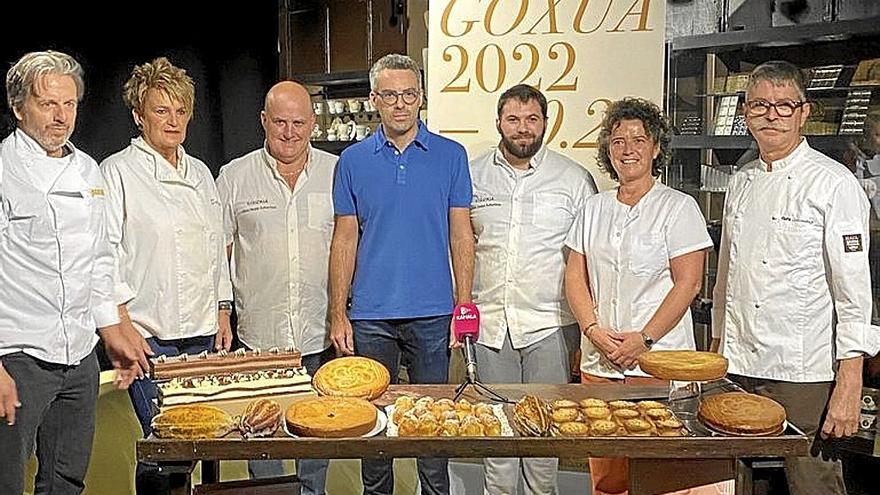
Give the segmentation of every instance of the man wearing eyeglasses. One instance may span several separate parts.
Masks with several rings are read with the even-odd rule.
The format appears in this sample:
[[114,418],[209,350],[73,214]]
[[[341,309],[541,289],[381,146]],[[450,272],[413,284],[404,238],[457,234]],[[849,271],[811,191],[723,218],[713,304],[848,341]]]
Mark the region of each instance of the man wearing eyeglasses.
[[[452,303],[470,303],[474,256],[474,240],[470,221],[471,183],[466,152],[461,145],[428,131],[417,115],[422,102],[421,73],[411,58],[393,53],[378,60],[370,71],[371,99],[380,114],[381,125],[373,135],[346,149],[338,161],[333,190],[335,224],[330,255],[330,335],[338,355],[356,354],[376,359],[388,368],[395,384],[401,360],[406,365],[410,383],[447,383]],[[423,494],[444,494],[450,492],[446,458],[418,458],[418,470]],[[365,494],[392,494],[394,484],[391,460],[362,460],[362,474]],[[345,311],[349,291],[351,295],[351,308]]]
[[[785,406],[789,421],[814,438],[815,447],[820,447],[823,438],[852,436],[859,425],[863,357],[876,354],[880,345],[879,328],[871,326],[871,292],[868,264],[868,202],[858,182],[846,167],[810,147],[800,131],[810,114],[801,71],[790,63],[775,60],[756,67],[749,78],[744,109],[747,125],[758,146],[760,158],[744,166],[731,180],[725,202],[723,230],[713,308],[713,346],[730,360],[729,374],[748,391],[771,397]],[[846,494],[840,461],[824,461],[817,457],[787,458],[785,466],[790,493]]]

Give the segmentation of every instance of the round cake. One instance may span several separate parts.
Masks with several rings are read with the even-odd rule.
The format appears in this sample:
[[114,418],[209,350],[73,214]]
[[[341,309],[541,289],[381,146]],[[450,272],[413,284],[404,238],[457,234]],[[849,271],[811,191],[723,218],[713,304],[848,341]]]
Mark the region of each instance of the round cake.
[[286,425],[291,433],[302,436],[332,438],[361,436],[372,430],[377,422],[377,408],[364,399],[341,397],[318,397],[295,402],[288,407],[285,415]]
[[741,392],[733,392],[710,396],[702,402],[699,409],[698,417],[708,427],[719,432],[731,435],[744,436],[768,436],[777,435],[783,432],[786,413],[783,407],[772,399],[758,395]]
[[697,351],[650,351],[642,354],[638,359],[640,368],[645,372],[659,379],[682,381],[709,381],[723,378],[727,372],[728,364],[727,359],[717,353]]
[[382,395],[390,384],[390,374],[387,368],[377,361],[359,356],[349,356],[335,359],[321,366],[316,372],[313,378],[313,386],[320,395],[343,397],[353,397],[371,400],[375,399]]

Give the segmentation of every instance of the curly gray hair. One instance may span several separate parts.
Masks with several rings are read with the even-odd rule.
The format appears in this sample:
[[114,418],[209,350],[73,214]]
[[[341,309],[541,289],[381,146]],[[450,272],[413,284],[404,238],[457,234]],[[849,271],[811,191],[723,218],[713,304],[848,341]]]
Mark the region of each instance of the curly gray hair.
[[34,86],[37,80],[46,74],[53,74],[71,77],[75,83],[77,92],[77,99],[81,100],[84,93],[83,71],[81,65],[72,57],[64,53],[50,50],[48,51],[30,52],[21,57],[7,72],[6,81],[7,103],[11,109],[21,108],[28,96],[34,94]]

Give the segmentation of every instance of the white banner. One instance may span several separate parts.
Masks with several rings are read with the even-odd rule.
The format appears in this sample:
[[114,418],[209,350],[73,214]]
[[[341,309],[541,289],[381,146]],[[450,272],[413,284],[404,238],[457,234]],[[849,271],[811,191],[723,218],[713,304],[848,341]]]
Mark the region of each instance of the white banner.
[[427,72],[428,123],[431,130],[464,144],[471,158],[481,154],[500,141],[495,125],[497,98],[507,89],[519,83],[526,83],[541,90],[549,101],[549,118],[544,140],[549,147],[562,152],[589,168],[602,189],[612,185],[606,174],[597,172],[595,153],[599,125],[608,102],[628,96],[644,97],[662,106],[664,67],[665,0],[430,0]]

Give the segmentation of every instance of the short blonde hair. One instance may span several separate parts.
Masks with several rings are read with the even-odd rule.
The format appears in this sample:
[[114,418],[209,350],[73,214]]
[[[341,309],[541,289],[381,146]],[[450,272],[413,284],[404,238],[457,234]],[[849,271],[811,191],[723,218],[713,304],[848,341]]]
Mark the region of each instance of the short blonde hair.
[[189,113],[192,113],[194,104],[194,84],[192,79],[187,75],[185,70],[174,66],[166,57],[159,57],[150,62],[135,66],[129,79],[123,86],[123,99],[128,107],[138,113],[142,113],[148,90],[157,89],[164,91],[171,97],[182,103]]

